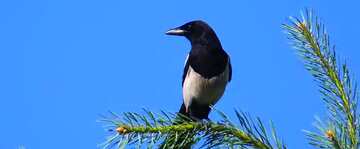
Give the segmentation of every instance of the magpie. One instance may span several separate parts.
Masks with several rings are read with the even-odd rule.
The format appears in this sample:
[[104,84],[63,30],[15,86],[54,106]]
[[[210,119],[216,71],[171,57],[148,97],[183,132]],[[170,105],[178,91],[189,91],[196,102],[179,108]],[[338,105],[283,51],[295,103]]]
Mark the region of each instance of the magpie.
[[232,78],[232,69],[229,56],[222,47],[219,39],[214,31],[206,22],[200,20],[196,20],[184,24],[184,25],[169,30],[165,33],[168,35],[184,36],[191,42],[191,49],[186,59],[182,77],[182,88],[183,102],[179,111],[180,114],[184,115],[196,120],[208,119],[208,115],[211,110],[210,106],[215,105],[222,96],[228,83]]

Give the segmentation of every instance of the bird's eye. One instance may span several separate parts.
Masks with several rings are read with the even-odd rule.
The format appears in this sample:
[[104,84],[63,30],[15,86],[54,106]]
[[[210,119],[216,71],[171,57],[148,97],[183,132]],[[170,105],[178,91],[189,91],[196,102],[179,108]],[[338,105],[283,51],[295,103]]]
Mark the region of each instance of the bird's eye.
[[187,28],[190,29],[191,29],[192,25],[190,23],[190,26],[189,24]]

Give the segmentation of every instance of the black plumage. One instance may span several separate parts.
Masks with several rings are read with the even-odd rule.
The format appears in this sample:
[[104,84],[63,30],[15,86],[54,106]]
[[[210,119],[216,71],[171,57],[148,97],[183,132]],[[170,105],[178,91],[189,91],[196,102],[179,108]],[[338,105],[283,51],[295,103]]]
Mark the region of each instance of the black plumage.
[[225,89],[226,85],[232,79],[232,70],[228,54],[224,51],[218,38],[212,28],[206,23],[202,21],[192,21],[177,28],[169,30],[166,34],[171,35],[185,36],[191,42],[191,49],[187,58],[183,72],[182,81],[184,101],[180,109],[179,113],[189,116],[195,119],[208,119],[208,115],[210,111],[210,106],[216,103],[222,95]]

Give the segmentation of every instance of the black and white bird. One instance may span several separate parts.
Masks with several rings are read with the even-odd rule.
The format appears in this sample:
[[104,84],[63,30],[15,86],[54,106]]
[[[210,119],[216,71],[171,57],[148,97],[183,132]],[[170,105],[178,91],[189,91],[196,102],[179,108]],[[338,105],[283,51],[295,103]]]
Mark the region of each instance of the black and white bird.
[[185,36],[191,42],[191,49],[186,59],[182,80],[182,85],[183,103],[180,109],[179,113],[188,116],[193,119],[199,120],[204,119],[208,119],[208,116],[211,109],[210,106],[215,104],[222,96],[229,81],[231,81],[232,71],[229,55],[224,51],[218,38],[213,29],[208,24],[203,21],[198,20],[189,22],[179,27],[170,30],[165,33],[169,35]]

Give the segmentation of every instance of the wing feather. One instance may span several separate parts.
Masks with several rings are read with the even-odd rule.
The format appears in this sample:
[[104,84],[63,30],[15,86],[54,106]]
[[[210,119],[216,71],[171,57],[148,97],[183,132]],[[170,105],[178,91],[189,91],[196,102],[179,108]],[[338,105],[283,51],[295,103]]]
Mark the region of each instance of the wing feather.
[[230,58],[228,58],[229,72],[229,77],[228,82],[230,82],[232,78],[232,68],[230,60]]
[[185,64],[182,77],[182,86],[183,86],[187,73],[189,68],[189,64],[188,59],[189,59],[189,55],[187,55],[185,62]]

